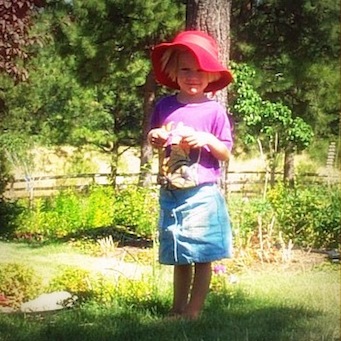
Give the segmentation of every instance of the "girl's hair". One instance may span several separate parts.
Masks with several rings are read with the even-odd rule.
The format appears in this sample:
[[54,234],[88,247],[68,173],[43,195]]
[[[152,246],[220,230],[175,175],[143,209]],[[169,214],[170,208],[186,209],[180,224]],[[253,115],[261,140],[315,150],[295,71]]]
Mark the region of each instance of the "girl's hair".
[[[164,72],[168,75],[173,82],[176,82],[177,78],[177,74],[178,66],[179,55],[184,52],[188,52],[189,50],[184,47],[185,48],[178,47],[174,47],[176,48],[168,48],[163,54],[161,58],[161,67]],[[208,79],[209,83],[216,81],[222,76],[219,72],[207,72],[208,76]]]

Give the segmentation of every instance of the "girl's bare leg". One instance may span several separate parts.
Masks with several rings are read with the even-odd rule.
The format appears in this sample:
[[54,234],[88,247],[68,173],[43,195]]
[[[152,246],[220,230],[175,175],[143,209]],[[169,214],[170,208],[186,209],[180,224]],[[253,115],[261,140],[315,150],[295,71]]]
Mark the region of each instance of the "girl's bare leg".
[[174,314],[182,314],[186,307],[188,302],[189,295],[192,279],[192,265],[174,265],[174,272],[173,277],[174,275],[173,288],[173,306],[171,312]]
[[211,278],[212,271],[211,270],[211,263],[195,263],[195,270],[193,282],[190,299],[187,305],[184,310],[182,315],[190,319],[196,319],[199,315],[202,309],[207,295],[209,290]]

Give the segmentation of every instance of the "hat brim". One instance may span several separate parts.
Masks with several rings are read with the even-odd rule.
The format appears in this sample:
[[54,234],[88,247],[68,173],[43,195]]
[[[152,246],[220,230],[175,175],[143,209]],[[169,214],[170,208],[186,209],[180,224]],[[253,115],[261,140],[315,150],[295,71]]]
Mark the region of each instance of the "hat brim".
[[151,58],[155,76],[156,81],[163,85],[164,85],[173,89],[179,89],[179,85],[168,76],[168,74],[163,71],[160,63],[162,56],[167,49],[177,47],[184,47],[191,51],[197,60],[200,67],[203,71],[210,72],[220,73],[221,77],[217,80],[210,83],[208,85],[204,91],[207,92],[214,92],[222,89],[232,82],[233,78],[232,73],[226,68],[215,58],[208,52],[204,49],[199,46],[199,45],[188,42],[184,43],[163,43],[158,45],[154,47],[151,54]]

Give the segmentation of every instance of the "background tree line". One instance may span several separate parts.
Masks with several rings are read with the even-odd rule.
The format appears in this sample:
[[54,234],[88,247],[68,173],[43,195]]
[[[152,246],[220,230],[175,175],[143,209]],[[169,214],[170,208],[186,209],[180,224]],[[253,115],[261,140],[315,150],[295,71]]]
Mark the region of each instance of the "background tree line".
[[[179,30],[185,28],[186,19],[194,5],[210,6],[208,1],[93,0],[85,1],[51,0],[47,1],[19,0],[13,1],[1,0],[0,81],[0,179],[5,184],[7,177],[7,160],[24,158],[26,151],[37,144],[46,146],[67,144],[79,147],[90,144],[110,154],[112,158],[112,174],[115,179],[119,146],[140,146],[143,169],[148,169],[150,154],[143,135],[154,100],[165,91],[155,84],[150,69],[149,55],[152,45],[171,37]],[[227,25],[226,34],[230,40],[230,57],[235,74],[235,82],[229,90],[229,105],[235,123],[236,143],[240,150],[247,150],[258,143],[269,156],[270,166],[276,167],[276,156],[281,151],[286,155],[290,169],[294,152],[307,148],[311,142],[316,151],[331,140],[337,141],[339,135],[340,101],[339,28],[340,4],[332,0],[300,0],[292,2],[281,0],[231,0],[229,11],[231,25]]]

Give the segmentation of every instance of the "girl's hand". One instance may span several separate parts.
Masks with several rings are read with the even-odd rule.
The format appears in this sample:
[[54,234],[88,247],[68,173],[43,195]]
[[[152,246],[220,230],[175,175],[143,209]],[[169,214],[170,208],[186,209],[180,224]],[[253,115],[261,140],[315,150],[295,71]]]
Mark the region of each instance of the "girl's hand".
[[168,132],[163,128],[154,128],[156,129],[152,129],[148,134],[148,140],[151,145],[155,148],[161,148],[166,146],[166,143],[169,136],[169,132]]
[[198,148],[202,147],[206,145],[210,145],[212,140],[212,138],[214,138],[212,134],[203,132],[196,132],[194,131],[189,134],[185,136],[183,136],[181,143],[182,144],[186,145],[191,148]]
[[192,132],[182,138],[181,144],[190,148],[199,148],[205,146],[207,146],[214,157],[221,161],[227,161],[230,157],[230,152],[224,143],[216,138],[214,135],[206,132]]

